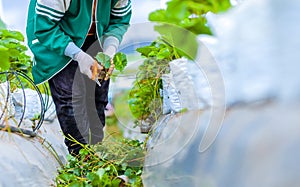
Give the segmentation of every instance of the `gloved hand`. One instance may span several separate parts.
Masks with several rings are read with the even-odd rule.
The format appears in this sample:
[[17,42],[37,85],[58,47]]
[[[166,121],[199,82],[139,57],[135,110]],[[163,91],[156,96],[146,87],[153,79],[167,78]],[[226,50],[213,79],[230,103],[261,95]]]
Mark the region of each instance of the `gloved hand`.
[[[74,42],[70,42],[67,46],[64,53],[67,56],[78,62],[78,67],[79,65],[80,72],[86,75],[91,79],[93,78],[93,72],[92,72],[95,68],[91,67],[94,65],[95,61],[97,66],[98,65],[96,72],[97,74],[97,69],[100,70],[104,69],[102,68],[91,56],[84,52],[77,46],[76,46]],[[94,79],[99,86],[100,86],[98,79]]]
[[74,60],[78,62],[78,65],[81,73],[82,73],[86,75],[91,79],[92,77],[92,72],[91,67],[93,66],[94,60],[91,56],[86,53],[82,51],[81,51],[74,55],[73,61]]

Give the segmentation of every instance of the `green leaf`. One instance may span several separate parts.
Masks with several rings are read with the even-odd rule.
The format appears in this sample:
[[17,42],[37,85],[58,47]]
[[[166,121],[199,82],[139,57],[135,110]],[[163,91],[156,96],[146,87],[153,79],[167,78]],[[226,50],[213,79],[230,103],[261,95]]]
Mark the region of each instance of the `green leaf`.
[[70,161],[76,161],[76,159],[73,155],[69,154],[67,155],[67,159],[70,163]]
[[87,149],[83,148],[81,150],[80,148],[79,154],[84,157],[85,156],[89,154],[89,151]]
[[158,53],[155,49],[155,51],[151,51],[148,55],[150,56],[148,57],[153,57],[157,56],[157,52]]
[[85,187],[84,183],[81,181],[75,181],[71,183],[67,186],[70,187]]
[[142,174],[142,170],[140,168],[136,173],[136,175],[141,175]]
[[9,53],[10,57],[14,58],[18,58],[20,55],[20,51],[16,49],[11,49],[13,48],[9,49]]
[[119,187],[121,182],[121,179],[115,178],[117,179],[113,179],[111,183],[113,184],[111,184],[112,186],[113,187]]
[[127,169],[128,165],[127,163],[122,163],[121,166],[121,170],[125,171]]
[[166,14],[168,18],[173,17],[173,19],[175,19],[179,21],[189,16],[188,10],[187,3],[183,1],[179,2],[179,3],[175,1],[170,1],[166,4],[168,5],[167,7]]
[[9,69],[10,66],[9,61],[9,54],[8,49],[0,45],[0,68],[3,72],[4,69],[4,71]]
[[111,64],[110,59],[110,57],[102,52],[100,52],[95,56],[97,57],[95,57],[98,62],[99,63],[107,69],[109,68]]
[[153,51],[157,51],[156,47],[152,46],[143,46],[145,47],[140,47],[135,50],[140,53],[141,53],[142,56],[149,57],[149,53],[151,53]]
[[125,54],[120,52],[119,52],[116,54],[115,55],[113,59],[113,61],[115,65],[115,69],[121,72],[122,72],[127,65],[127,59]]
[[169,49],[167,48],[163,48],[158,52],[157,57],[157,59],[166,59],[170,58],[170,56],[171,54]]
[[156,26],[155,29],[156,30],[161,34],[164,41],[166,43],[171,46],[175,49],[174,54],[175,59],[182,57],[183,56],[178,54],[178,51],[182,51],[184,55],[185,56],[190,59],[192,59],[196,57],[197,52],[198,48],[197,35],[187,30],[180,27],[175,27],[168,25],[159,25],[161,26]]
[[81,176],[81,169],[79,168],[75,168],[73,171],[73,173],[77,176]]
[[160,10],[157,10],[153,12],[150,13],[148,19],[151,21],[155,21],[162,22],[166,21],[166,11],[162,9],[158,9]]
[[24,41],[24,37],[21,32],[17,31],[11,31],[4,29],[5,30],[1,30],[0,33],[0,37],[1,39],[6,38],[11,38],[15,39],[19,41]]
[[61,174],[57,177],[60,179],[64,181],[68,182],[75,179],[76,177],[72,174],[64,173],[62,174]]
[[125,175],[128,177],[130,177],[132,174],[132,169],[128,168],[128,170],[127,168],[124,174]]
[[94,186],[99,186],[101,182],[101,179],[98,174],[92,172],[87,174],[87,178],[91,181],[93,187]]

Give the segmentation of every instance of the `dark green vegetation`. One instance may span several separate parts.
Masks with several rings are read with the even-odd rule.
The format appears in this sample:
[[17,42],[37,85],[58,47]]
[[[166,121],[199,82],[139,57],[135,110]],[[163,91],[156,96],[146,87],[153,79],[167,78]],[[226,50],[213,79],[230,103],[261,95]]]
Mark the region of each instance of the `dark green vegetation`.
[[[79,155],[75,157],[70,155],[68,157],[68,164],[59,170],[59,174],[56,179],[56,185],[59,187],[65,186],[74,187],[118,187],[121,185],[126,186],[139,187],[143,186],[141,178],[144,155],[144,151],[143,144],[136,140],[131,140],[125,139],[121,140],[107,139],[100,143],[94,146],[85,146],[80,151]],[[127,182],[121,180],[127,177]]]
[[24,37],[20,32],[16,31],[12,31],[5,29],[0,29],[0,71],[4,71],[11,70],[20,71],[26,74],[30,74],[32,65],[31,60],[31,58],[26,54],[27,48],[23,43],[24,39]]

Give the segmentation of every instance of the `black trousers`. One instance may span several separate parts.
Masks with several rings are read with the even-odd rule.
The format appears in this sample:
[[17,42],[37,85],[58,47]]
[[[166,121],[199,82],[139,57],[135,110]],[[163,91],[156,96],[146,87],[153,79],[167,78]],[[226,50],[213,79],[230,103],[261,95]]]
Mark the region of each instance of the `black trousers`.
[[[82,147],[76,142],[77,141],[82,144],[95,144],[103,140],[103,128],[105,124],[105,116],[104,111],[108,101],[108,96],[109,80],[102,82],[100,87],[93,81],[89,79],[86,75],[81,74],[78,67],[78,63],[76,61],[72,61],[61,71],[48,81],[54,103],[55,103],[57,116],[62,130],[65,137],[65,143],[68,148],[69,153],[77,155]],[[99,44],[96,38],[93,36],[87,38],[81,50],[88,52],[91,56],[95,56],[101,49]],[[75,139],[76,141],[72,140],[70,139]]]

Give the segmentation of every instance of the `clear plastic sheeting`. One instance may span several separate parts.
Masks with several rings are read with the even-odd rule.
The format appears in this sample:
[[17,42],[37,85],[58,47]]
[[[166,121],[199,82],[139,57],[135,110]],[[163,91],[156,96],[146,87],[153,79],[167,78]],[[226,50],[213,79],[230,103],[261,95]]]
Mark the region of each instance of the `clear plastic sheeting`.
[[[207,132],[210,122],[213,118],[214,110],[192,111],[182,114],[177,114],[169,120],[158,126],[163,128],[158,129],[151,141],[151,145],[146,158],[143,176],[145,186],[184,187],[188,186],[195,187],[201,186],[220,187],[226,186],[235,187],[251,187],[255,186],[274,187],[300,186],[300,168],[299,164],[300,154],[299,146],[300,142],[300,128],[299,124],[300,118],[300,76],[299,72],[300,66],[299,59],[300,31],[300,4],[298,0],[283,1],[279,0],[247,0],[222,15],[212,16],[209,23],[213,25],[216,38],[199,36],[200,40],[205,43],[214,57],[220,71],[224,81],[225,87],[226,104],[228,106],[224,120],[220,125],[222,127],[220,131],[215,131],[215,140],[205,151],[201,151],[200,146]],[[200,45],[198,59],[206,59],[202,57],[207,54]],[[214,92],[211,97],[215,98]],[[212,107],[216,104],[212,102]]]
[[171,113],[170,98],[172,92],[174,92],[176,97],[178,97],[175,88],[176,87],[172,85],[173,81],[172,80],[172,74],[168,73],[170,74],[164,74],[161,76],[163,89],[162,89],[160,93],[163,99],[162,112],[162,114],[166,115],[167,114]]
[[300,64],[296,62],[300,57],[297,46],[300,46],[300,39],[299,34],[300,26],[296,20],[299,18],[299,10],[300,6],[299,1],[295,0],[285,2],[278,0],[247,0],[223,15],[208,15],[209,23],[212,27],[217,39],[215,43],[205,42],[213,54],[222,72],[224,78],[226,91],[226,100],[229,105],[240,103],[248,103],[269,98],[279,97],[284,100],[299,96],[300,90],[296,89],[300,82],[298,75]]
[[158,187],[162,186],[167,187],[197,187],[201,186],[220,187],[251,187],[256,186],[273,187],[300,186],[300,150],[298,149],[300,142],[300,138],[299,134],[300,130],[299,121],[300,103],[298,102],[291,106],[270,103],[263,105],[249,105],[245,107],[234,107],[227,115],[224,121],[222,128],[215,141],[205,152],[199,152],[199,148],[206,126],[209,122],[210,115],[208,111],[202,113],[194,111],[178,115],[170,119],[164,126],[159,136],[157,135],[155,139],[151,141],[152,146],[148,151],[144,167],[143,181],[145,186]]
[[185,109],[190,110],[205,109],[212,105],[212,100],[210,87],[204,73],[202,72],[200,67],[196,63],[185,58],[183,58],[174,60],[169,63],[171,72],[162,76],[163,88],[163,114],[167,114],[171,112],[177,113]]
[[168,113],[170,114],[164,115],[160,118],[156,122],[153,126],[152,128],[156,130],[155,131],[151,131],[151,138],[148,139],[147,144],[147,149],[151,149],[151,150],[155,149],[155,146],[160,142],[157,142],[161,139],[168,139],[168,138],[170,134],[166,133],[160,133],[163,132],[166,127],[167,129],[167,125],[170,119],[171,119],[177,114],[172,113]]
[[[180,104],[182,108],[185,108],[189,110],[194,110],[198,109],[203,108],[208,105],[206,104],[208,103],[203,103],[201,97],[205,94],[197,93],[196,89],[197,90],[202,90],[199,87],[201,82],[195,81],[195,79],[200,78],[194,75],[202,75],[202,73],[200,69],[194,62],[190,62],[189,60],[185,58],[180,58],[182,59],[177,59],[172,61],[169,63],[174,83],[178,93],[180,100]],[[198,81],[204,80],[205,82],[205,77],[201,77]],[[208,87],[208,84],[204,86]]]
[[163,89],[162,91],[163,95],[163,114],[168,114],[172,112],[180,112],[183,108],[180,98],[180,94],[175,85],[173,76],[170,72],[169,74],[166,74],[162,75],[162,79]]
[[67,150],[63,142],[63,137],[58,123],[56,120],[52,123],[44,123],[42,127],[39,130],[39,136],[34,138],[30,138],[25,135],[24,136],[17,134],[1,131],[0,132],[0,160],[1,158],[0,166],[0,187],[6,187],[15,186],[22,187],[26,187],[30,186],[34,187],[49,186],[54,183],[54,180],[57,174],[57,170],[60,165],[59,163],[66,163]]

